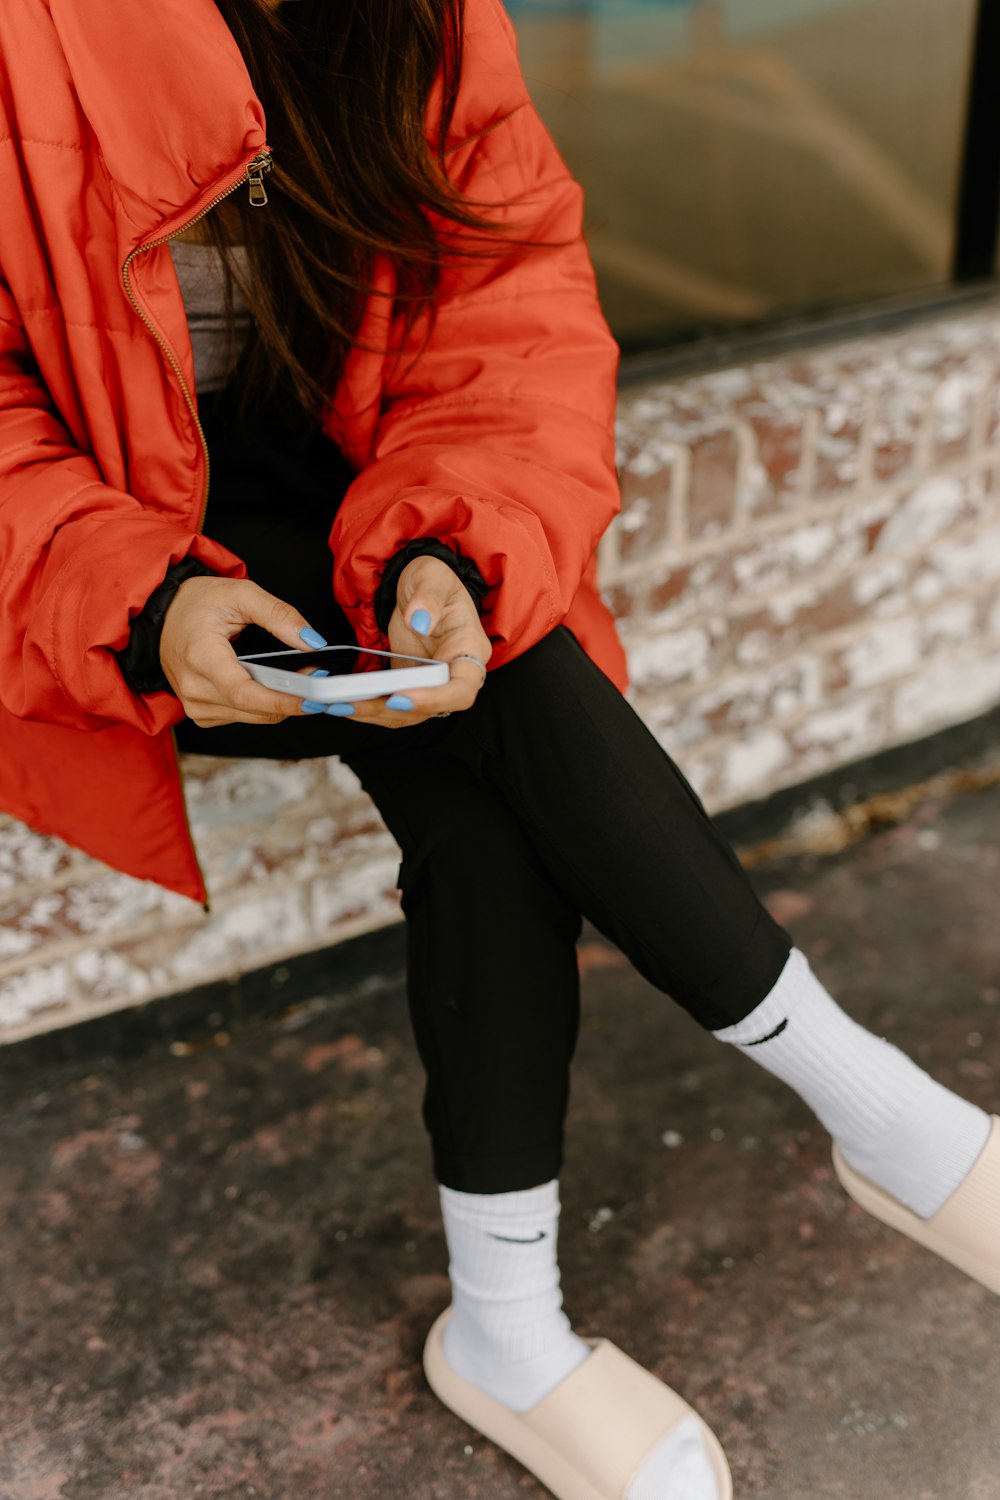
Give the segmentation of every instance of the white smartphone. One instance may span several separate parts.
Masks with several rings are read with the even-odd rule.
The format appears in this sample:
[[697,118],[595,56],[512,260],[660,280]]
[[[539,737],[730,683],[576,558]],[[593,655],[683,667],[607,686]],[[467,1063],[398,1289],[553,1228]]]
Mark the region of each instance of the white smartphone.
[[[450,678],[449,663],[376,650],[362,650],[356,646],[340,645],[308,651],[292,649],[238,656],[240,663],[258,683],[274,690],[324,702],[369,700],[412,689],[444,685]],[[305,673],[321,668],[331,673],[326,677],[311,677]]]

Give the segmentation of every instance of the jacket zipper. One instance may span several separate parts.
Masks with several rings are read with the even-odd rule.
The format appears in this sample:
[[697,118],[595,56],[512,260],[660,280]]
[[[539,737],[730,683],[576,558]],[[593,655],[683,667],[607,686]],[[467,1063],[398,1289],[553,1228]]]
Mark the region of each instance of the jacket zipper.
[[125,291],[131,305],[161,348],[179,383],[198,435],[205,461],[205,482],[200,513],[196,529],[199,533],[203,528],[207,509],[210,481],[210,462],[207,444],[198,415],[196,403],[188,387],[175,354],[165,339],[139,305],[132,288],[129,273],[132,260],[137,256],[167,242],[181,234],[208,214],[217,204],[230,195],[245,182],[248,186],[251,206],[265,206],[268,200],[263,184],[263,175],[273,168],[270,151],[261,151],[245,168],[243,175],[203,207],[201,211],[185,224],[168,235],[162,236],[132,250],[123,265],[121,275]]
[[[131,286],[129,271],[132,260],[137,256],[176,237],[197,222],[245,182],[248,186],[251,206],[265,206],[268,201],[262,178],[272,167],[270,151],[262,151],[248,164],[242,176],[214,198],[193,218],[169,235],[162,236],[132,250],[123,264],[121,274],[124,288],[130,304],[159,345],[178,380],[185,402],[189,409],[201,444],[205,463],[205,482],[200,514],[196,530],[202,532],[206,515],[210,480],[210,461],[206,439],[198,415],[196,403],[188,387],[175,354],[165,339],[139,305]],[[180,798],[190,845],[206,896],[203,908],[207,915],[210,910],[207,881],[195,845],[183,789],[176,735],[172,727],[170,735],[178,783],[181,787]]]

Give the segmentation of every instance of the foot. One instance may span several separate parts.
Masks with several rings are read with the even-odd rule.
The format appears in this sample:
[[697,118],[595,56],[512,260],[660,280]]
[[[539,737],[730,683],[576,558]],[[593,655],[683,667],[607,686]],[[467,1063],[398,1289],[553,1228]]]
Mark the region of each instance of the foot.
[[678,1394],[606,1339],[586,1340],[587,1357],[540,1401],[524,1413],[513,1413],[454,1369],[444,1351],[444,1338],[455,1312],[454,1304],[435,1321],[424,1346],[424,1368],[429,1384],[441,1401],[476,1430],[531,1470],[559,1500],[577,1500],[582,1493],[617,1500],[732,1500],[732,1482],[725,1456],[714,1434]]
[[[501,1350],[489,1351],[477,1337],[471,1345],[463,1337],[461,1321],[451,1316],[442,1338],[442,1351],[451,1370],[514,1412],[527,1412],[560,1384],[592,1353],[591,1346],[572,1332],[567,1319],[564,1328],[555,1334],[553,1346],[532,1358],[512,1363],[503,1359]],[[693,1416],[682,1423],[653,1450],[629,1486],[625,1500],[720,1500],[712,1466],[701,1437],[701,1423]]]
[[539,1348],[538,1329],[532,1341],[536,1351],[527,1355],[511,1353],[505,1329],[493,1336],[472,1317],[463,1316],[464,1310],[459,1299],[453,1304],[451,1317],[443,1335],[442,1348],[447,1362],[456,1373],[516,1413],[530,1409],[583,1362],[591,1352],[590,1346],[573,1332],[564,1312],[555,1309],[546,1319],[544,1346]]
[[958,1188],[930,1218],[922,1218],[868,1177],[856,1171],[836,1146],[833,1155],[835,1171],[848,1194],[872,1215],[930,1249],[991,1290],[1000,1294],[1000,1117],[992,1117],[988,1143]]

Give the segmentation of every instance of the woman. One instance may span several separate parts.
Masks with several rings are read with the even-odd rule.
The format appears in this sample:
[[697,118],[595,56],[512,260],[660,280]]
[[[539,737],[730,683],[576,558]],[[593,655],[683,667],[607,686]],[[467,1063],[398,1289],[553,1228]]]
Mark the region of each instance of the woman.
[[[618,506],[613,454],[614,346],[600,313],[581,231],[580,195],[528,101],[500,0],[216,0],[17,2],[0,13],[0,590],[0,797],[7,810],[136,875],[206,898],[184,817],[174,750],[286,758],[338,754],[355,770],[401,846],[413,1026],[428,1080],[424,1106],[449,1247],[453,1300],[429,1333],[424,1366],[438,1396],[569,1500],[724,1500],[732,1488],[717,1440],[682,1400],[607,1341],[579,1339],[562,1310],[555,1248],[563,1120],[579,1013],[574,943],[585,914],[705,1027],[796,1088],[834,1136],[837,1173],[860,1203],[1000,1292],[1000,1123],[938,1085],[899,1052],[845,1017],[759,902],[690,788],[623,700],[624,659],[595,586],[595,546]],[[257,686],[235,659],[239,652],[354,642],[452,662],[449,684],[363,705],[325,705]]]

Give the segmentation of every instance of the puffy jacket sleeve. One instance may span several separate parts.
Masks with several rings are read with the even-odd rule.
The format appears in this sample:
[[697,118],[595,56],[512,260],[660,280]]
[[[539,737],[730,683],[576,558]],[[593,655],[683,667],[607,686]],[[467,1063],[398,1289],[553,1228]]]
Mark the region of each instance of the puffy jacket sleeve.
[[[494,644],[493,667],[518,655],[558,624],[568,610],[598,541],[619,507],[613,428],[618,351],[598,304],[594,275],[582,231],[582,194],[529,100],[517,63],[513,30],[497,0],[466,0],[467,37],[456,119],[478,127],[448,153],[449,177],[472,201],[493,204],[488,217],[515,230],[497,255],[474,261],[454,259],[444,272],[429,338],[426,322],[417,325],[387,367],[371,456],[345,496],[332,533],[336,594],[364,645],[380,638],[373,608],[381,569],[413,537],[434,537],[475,562],[488,585],[483,623]],[[517,244],[515,237],[554,242],[542,249]]]
[[128,688],[114,653],[128,644],[130,625],[171,564],[192,555],[225,576],[245,576],[245,566],[223,547],[141,505],[135,497],[105,484],[91,455],[75,447],[40,377],[14,301],[0,277],[0,703],[17,717],[89,728],[126,723],[153,734],[184,717],[178,700],[168,693],[139,697]]

